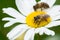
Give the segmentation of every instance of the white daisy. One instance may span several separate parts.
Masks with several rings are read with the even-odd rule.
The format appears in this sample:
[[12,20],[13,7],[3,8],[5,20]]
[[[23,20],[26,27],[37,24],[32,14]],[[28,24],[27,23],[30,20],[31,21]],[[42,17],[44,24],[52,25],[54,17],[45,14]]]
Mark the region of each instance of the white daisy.
[[[34,11],[33,6],[35,6],[37,4],[35,0],[16,0],[15,2],[16,2],[17,7],[19,9],[20,12],[19,12],[13,8],[9,7],[8,8],[3,8],[3,12],[15,18],[6,17],[2,19],[3,21],[10,21],[5,24],[4,27],[8,27],[14,24],[14,23],[19,22],[23,24],[18,25],[14,28],[7,35],[8,38],[9,38],[9,40],[15,40],[17,37],[19,37],[20,35],[23,34],[24,32],[26,32],[26,34],[25,33],[24,40],[34,40],[34,35],[35,35],[35,33],[39,33],[40,35],[43,35],[43,33],[47,34],[47,35],[52,35],[53,36],[55,35],[55,32],[51,30],[47,29],[54,26],[57,26],[60,25],[60,21],[57,20],[60,19],[60,5],[55,5],[53,6],[54,3],[56,2],[56,0],[41,0],[40,2],[38,2],[38,5],[39,3],[47,3],[45,5],[47,4],[47,7],[45,7],[44,6],[40,8],[48,8],[48,9],[39,10],[41,9],[36,7],[37,9]],[[20,12],[22,12],[20,13]],[[22,13],[22,14],[21,13]]]

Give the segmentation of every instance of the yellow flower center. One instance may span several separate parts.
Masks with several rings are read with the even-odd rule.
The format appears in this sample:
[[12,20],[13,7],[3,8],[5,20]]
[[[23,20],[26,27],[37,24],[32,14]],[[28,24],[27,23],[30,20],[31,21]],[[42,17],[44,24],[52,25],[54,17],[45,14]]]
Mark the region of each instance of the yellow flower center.
[[35,28],[42,27],[46,25],[51,22],[51,17],[44,11],[34,11],[36,12],[31,12],[26,18],[26,24],[30,26],[28,27]]

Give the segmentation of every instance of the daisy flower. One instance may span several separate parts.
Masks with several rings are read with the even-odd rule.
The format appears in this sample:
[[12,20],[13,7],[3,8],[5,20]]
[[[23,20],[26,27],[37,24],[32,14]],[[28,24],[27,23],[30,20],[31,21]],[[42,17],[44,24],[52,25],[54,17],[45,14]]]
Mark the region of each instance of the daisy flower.
[[38,33],[41,35],[45,34],[54,36],[55,34],[55,32],[51,30],[48,29],[48,28],[60,25],[60,21],[57,19],[60,19],[60,5],[55,5],[53,4],[57,1],[55,0],[42,0],[38,2],[37,2],[34,0],[15,0],[16,5],[19,11],[19,12],[13,8],[11,7],[1,9],[3,10],[3,13],[5,13],[13,17],[14,18],[8,17],[6,17],[1,20],[6,21],[10,21],[8,22],[4,25],[4,27],[8,27],[12,25],[17,22],[23,23],[19,25],[18,25],[10,31],[7,35],[7,36],[9,39],[10,40],[14,40],[25,32],[26,32],[24,38],[24,40],[34,40],[34,36],[37,32]]

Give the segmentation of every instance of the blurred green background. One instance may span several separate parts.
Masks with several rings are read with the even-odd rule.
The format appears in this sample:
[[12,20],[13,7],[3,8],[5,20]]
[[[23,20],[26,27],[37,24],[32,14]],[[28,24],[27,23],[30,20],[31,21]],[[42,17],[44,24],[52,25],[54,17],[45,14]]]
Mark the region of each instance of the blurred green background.
[[[16,9],[17,10],[18,10],[15,4],[15,0],[0,0],[0,40],[8,40],[8,38],[6,36],[7,33],[13,28],[17,25],[21,23],[16,23],[14,24],[10,27],[4,28],[4,24],[8,22],[6,21],[2,21],[2,18],[7,17],[11,17],[8,15],[3,13],[2,8],[6,8],[11,7]],[[33,40],[60,40],[60,26],[56,26],[58,27],[48,28],[50,29],[54,31],[55,31],[56,35],[54,36],[49,36],[45,35],[45,34],[41,36],[38,34],[36,34],[34,38],[36,38]],[[59,5],[60,4],[60,0],[57,0],[55,4],[55,5]],[[38,1],[40,0],[35,0]]]

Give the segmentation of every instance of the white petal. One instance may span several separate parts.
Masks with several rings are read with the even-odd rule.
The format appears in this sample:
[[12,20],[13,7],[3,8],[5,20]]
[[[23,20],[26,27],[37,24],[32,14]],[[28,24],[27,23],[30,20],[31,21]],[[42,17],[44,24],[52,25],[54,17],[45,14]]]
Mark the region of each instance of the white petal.
[[55,34],[55,32],[46,28],[45,28],[44,32],[45,34],[54,36]]
[[35,33],[39,33],[40,28],[36,28],[38,29],[35,29]]
[[21,13],[25,14],[23,15],[27,15],[31,12],[34,11],[33,8],[33,7],[36,3],[36,1],[34,0],[16,0],[16,4],[18,9],[20,9],[18,10],[22,12]]
[[60,15],[60,5],[56,5],[51,8],[47,10],[47,13],[53,18],[59,15]]
[[55,0],[42,0],[39,2],[44,2],[47,3],[50,7],[54,6],[52,5],[57,1]]
[[51,27],[60,25],[60,21],[54,21],[52,22],[45,26],[45,27],[50,28]]
[[[3,8],[3,12],[15,18],[21,22],[24,23],[25,21],[25,17],[17,11],[14,9],[10,7],[8,8]],[[10,19],[9,17],[8,19]]]
[[25,22],[18,20],[20,19],[15,19],[9,17],[3,18],[2,21],[10,21],[5,24],[4,23],[4,27],[8,27],[14,24],[15,23],[20,22],[18,23],[23,23],[21,22],[25,23]]
[[[20,22],[21,24],[22,20],[17,19],[8,17],[6,17],[1,20],[3,21],[9,21],[16,22]],[[23,23],[24,23],[24,22],[23,21]]]
[[14,24],[15,23],[17,22],[14,21],[9,21],[11,22],[7,22],[5,25],[4,23],[4,27],[8,27]]
[[35,33],[40,33],[38,34],[43,35],[44,31],[44,28],[43,27],[35,29]]
[[56,21],[56,20],[60,19],[60,15],[56,15],[58,16],[52,17],[52,21]]
[[39,34],[42,35],[43,35],[44,32],[45,34],[54,36],[56,34],[54,32],[44,27],[42,27],[41,29],[40,27]]
[[8,7],[10,8],[5,8],[1,9],[3,10],[3,13],[5,13],[15,18],[19,18],[20,16],[20,15],[14,8]]
[[34,34],[34,29],[29,29],[26,33],[24,39],[25,40],[34,40],[34,36],[35,32]]
[[6,17],[1,20],[3,21],[10,21],[14,20],[14,18]]
[[23,33],[28,29],[27,25],[22,24],[20,25],[19,25],[12,29],[7,35],[7,37],[11,40],[15,39]]
[[42,35],[43,35],[43,34],[45,30],[45,28],[43,26],[41,29],[40,27],[39,34]]
[[[10,21],[5,24],[4,23],[4,27],[8,27],[18,22],[21,22],[18,20],[8,20]],[[5,19],[5,21],[6,21],[6,20]]]

